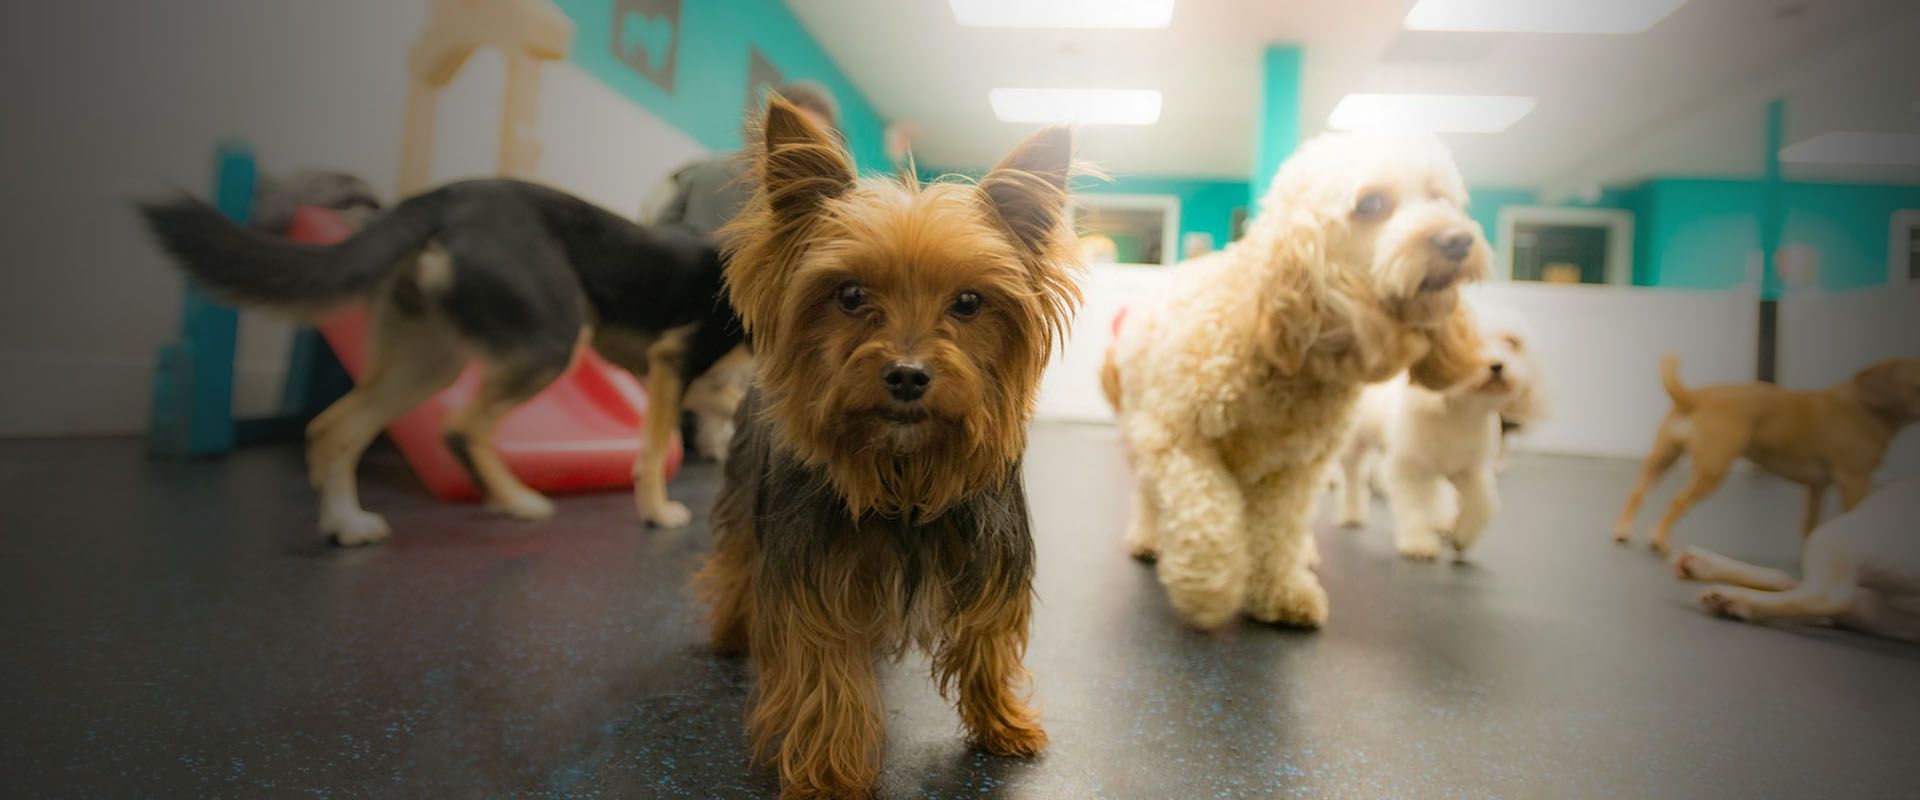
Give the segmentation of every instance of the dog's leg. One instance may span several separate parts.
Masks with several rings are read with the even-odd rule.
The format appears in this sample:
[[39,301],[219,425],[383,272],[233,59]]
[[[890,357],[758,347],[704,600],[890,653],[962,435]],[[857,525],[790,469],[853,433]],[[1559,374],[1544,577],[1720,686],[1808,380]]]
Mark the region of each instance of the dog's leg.
[[1146,487],[1136,485],[1133,495],[1133,515],[1125,534],[1125,541],[1132,558],[1152,562],[1158,557],[1160,522],[1150,491]]
[[970,736],[981,748],[998,755],[1022,757],[1038,754],[1049,742],[1038,721],[1038,714],[1026,702],[1025,694],[1030,687],[1030,677],[1020,660],[1026,648],[1031,602],[1030,592],[1016,590],[1005,600],[980,604],[961,615],[950,638],[935,655],[935,674],[944,697],[949,688],[958,688],[958,709]]
[[1645,460],[1638,478],[1614,526],[1613,535],[1616,542],[1625,543],[1631,540],[1636,519],[1649,490],[1678,460],[1684,451],[1680,443],[1668,436],[1664,424],[1652,450]]
[[756,572],[759,555],[751,530],[730,519],[722,523],[723,511],[717,506],[715,526],[720,530],[715,552],[694,578],[695,584],[707,600],[710,610],[710,641],[715,650],[724,655],[738,655],[746,652],[753,613],[752,575]]
[[1287,469],[1263,479],[1250,491],[1247,527],[1248,559],[1253,563],[1248,590],[1248,611],[1254,618],[1267,623],[1316,628],[1326,623],[1329,612],[1328,598],[1312,568],[1317,557],[1309,516],[1322,472],[1316,468],[1307,473]]
[[464,362],[453,333],[424,317],[404,314],[379,301],[371,319],[369,368],[358,386],[315,418],[307,429],[307,456],[311,480],[320,494],[320,531],[339,545],[352,546],[382,541],[391,531],[385,519],[360,507],[355,476],[359,457],[386,425],[455,380]]
[[1341,506],[1339,524],[1348,528],[1362,528],[1367,524],[1370,501],[1371,484],[1370,471],[1371,453],[1367,448],[1356,444],[1341,453],[1339,464],[1340,478],[1338,487]]
[[[1217,454],[1199,442],[1175,441],[1153,449],[1142,449],[1136,462],[1140,470],[1139,480],[1160,512],[1158,576],[1174,608],[1192,625],[1206,630],[1224,624],[1238,611],[1246,594],[1249,569],[1246,544],[1246,502],[1243,492]],[[1166,441],[1175,437],[1131,436],[1130,441]]]
[[874,646],[856,629],[863,622],[839,616],[853,599],[824,597],[823,592],[849,592],[844,575],[777,586],[757,584],[750,650],[758,668],[748,726],[757,754],[771,754],[780,774],[782,798],[866,798],[877,775],[885,739],[881,700],[874,668]]
[[1807,497],[1802,522],[1802,531],[1803,537],[1810,537],[1819,526],[1823,510],[1824,497],[1829,485],[1823,483],[1811,485],[1807,489]]
[[1700,547],[1686,547],[1673,557],[1671,565],[1677,577],[1685,580],[1732,585],[1768,591],[1782,592],[1794,589],[1800,582],[1787,573],[1779,570],[1761,567],[1737,560]]
[[1424,561],[1435,559],[1439,554],[1441,543],[1438,533],[1442,523],[1438,508],[1441,502],[1441,480],[1420,467],[1396,460],[1388,466],[1386,479],[1388,500],[1394,523],[1396,549],[1405,558]]
[[445,441],[486,497],[488,508],[519,520],[533,521],[549,518],[555,510],[552,502],[520,481],[501,460],[491,441],[503,417],[550,385],[566,370],[570,352],[558,348],[546,351],[513,353],[490,359],[481,386],[472,399],[446,424]]
[[1452,484],[1457,488],[1459,510],[1448,539],[1458,556],[1477,541],[1499,509],[1499,497],[1491,465],[1484,465],[1454,479]]
[[1686,511],[1717,489],[1729,471],[1735,458],[1743,447],[1736,449],[1726,450],[1695,447],[1691,482],[1672,502],[1671,506],[1655,527],[1649,539],[1649,545],[1656,553],[1666,553],[1669,548],[1672,528]]
[[682,392],[685,387],[677,362],[677,354],[657,346],[649,352],[650,365],[647,372],[648,411],[645,423],[644,450],[635,464],[635,498],[639,514],[644,521],[662,528],[682,528],[692,520],[691,511],[683,504],[670,500],[667,493],[665,474],[671,438],[679,427]]
[[1853,608],[1859,578],[1856,559],[1842,550],[1841,539],[1829,536],[1816,536],[1808,541],[1802,556],[1802,580],[1791,590],[1776,592],[1729,586],[1714,586],[1703,589],[1698,598],[1702,608],[1710,613],[1749,621],[1835,619],[1843,616]]

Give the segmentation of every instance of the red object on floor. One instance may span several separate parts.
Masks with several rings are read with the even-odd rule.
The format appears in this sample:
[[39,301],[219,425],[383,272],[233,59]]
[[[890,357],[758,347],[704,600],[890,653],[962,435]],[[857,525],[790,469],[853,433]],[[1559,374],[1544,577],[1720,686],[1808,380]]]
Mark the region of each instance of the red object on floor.
[[1122,306],[1115,314],[1110,323],[1110,333],[1117,337],[1121,329],[1124,321],[1128,313],[1128,307]]
[[[529,486],[546,494],[631,488],[631,467],[640,450],[642,427],[647,406],[645,392],[631,374],[604,361],[589,349],[583,349],[573,364],[554,384],[505,417],[495,437],[495,447],[511,471]],[[464,469],[442,440],[443,423],[467,403],[478,386],[481,368],[471,363],[454,383],[392,423],[386,431],[432,494],[443,500],[475,500],[481,496]],[[358,380],[368,362],[366,309],[357,307],[327,316],[318,323],[319,330],[348,373]],[[352,229],[335,214],[325,208],[299,208],[287,236],[293,240],[313,244],[331,244],[346,238]],[[684,454],[677,434],[669,445],[668,477],[676,473]]]

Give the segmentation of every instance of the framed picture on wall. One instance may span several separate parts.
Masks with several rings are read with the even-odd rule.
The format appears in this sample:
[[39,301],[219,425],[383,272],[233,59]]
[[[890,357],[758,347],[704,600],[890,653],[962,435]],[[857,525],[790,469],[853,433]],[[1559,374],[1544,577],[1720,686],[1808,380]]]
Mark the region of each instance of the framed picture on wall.
[[679,24],[682,0],[615,0],[612,49],[615,55],[625,64],[669,94],[674,90]]
[[1079,194],[1072,198],[1071,223],[1081,239],[1083,255],[1087,263],[1175,264],[1180,260],[1179,239],[1180,198],[1172,195],[1122,194]]
[[1889,283],[1897,285],[1916,282],[1920,282],[1920,208],[1896,211],[1892,216],[1889,246]]
[[1502,209],[1498,217],[1496,279],[1564,284],[1628,285],[1632,279],[1633,215],[1621,209],[1541,207],[1510,207]]

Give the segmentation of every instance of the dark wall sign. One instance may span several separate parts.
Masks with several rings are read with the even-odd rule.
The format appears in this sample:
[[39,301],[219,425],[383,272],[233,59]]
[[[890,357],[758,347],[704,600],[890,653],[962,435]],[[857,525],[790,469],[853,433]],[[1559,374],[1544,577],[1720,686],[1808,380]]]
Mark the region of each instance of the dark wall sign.
[[624,63],[669,93],[673,92],[680,27],[681,0],[615,0],[612,49]]

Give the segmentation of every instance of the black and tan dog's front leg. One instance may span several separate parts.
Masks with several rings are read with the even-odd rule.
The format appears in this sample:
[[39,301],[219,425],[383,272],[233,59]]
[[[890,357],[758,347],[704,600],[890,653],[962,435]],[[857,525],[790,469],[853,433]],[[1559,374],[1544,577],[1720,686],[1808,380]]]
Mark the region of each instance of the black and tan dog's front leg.
[[1020,757],[1036,755],[1046,747],[1049,739],[1038,721],[1038,712],[1026,701],[1031,679],[1022,662],[1027,640],[1032,594],[1023,588],[1002,601],[977,604],[954,621],[953,634],[936,655],[936,669],[943,695],[956,688],[958,709],[971,739],[984,750],[998,755]]

